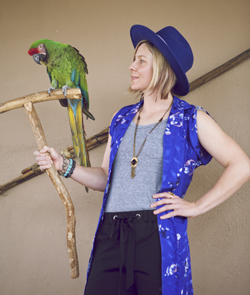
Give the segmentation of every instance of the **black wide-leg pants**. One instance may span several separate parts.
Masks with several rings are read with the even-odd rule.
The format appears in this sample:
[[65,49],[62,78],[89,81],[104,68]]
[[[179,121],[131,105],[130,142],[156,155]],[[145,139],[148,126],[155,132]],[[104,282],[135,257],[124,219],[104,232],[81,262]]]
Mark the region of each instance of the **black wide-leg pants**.
[[157,217],[153,213],[151,209],[147,211],[120,212],[112,213],[105,213],[103,222],[100,226],[97,232],[94,248],[94,254],[89,276],[84,295],[161,295],[161,251],[157,221]]

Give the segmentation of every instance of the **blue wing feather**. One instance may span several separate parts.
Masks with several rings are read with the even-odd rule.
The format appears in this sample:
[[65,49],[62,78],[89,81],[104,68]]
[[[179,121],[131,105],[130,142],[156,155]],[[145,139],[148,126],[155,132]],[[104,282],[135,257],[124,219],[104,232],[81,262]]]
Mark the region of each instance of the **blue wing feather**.
[[74,82],[75,81],[76,69],[72,72],[71,77],[71,81]]

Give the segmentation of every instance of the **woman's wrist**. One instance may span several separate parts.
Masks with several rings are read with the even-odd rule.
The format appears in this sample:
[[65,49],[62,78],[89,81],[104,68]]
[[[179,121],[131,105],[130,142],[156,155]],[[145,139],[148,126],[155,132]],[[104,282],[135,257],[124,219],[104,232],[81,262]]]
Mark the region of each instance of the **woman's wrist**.
[[208,211],[202,201],[199,200],[201,199],[197,200],[198,201],[194,202],[196,206],[196,216],[201,215],[207,212]]
[[62,168],[59,170],[58,171],[59,175],[64,176],[62,177],[68,178],[72,175],[74,170],[76,166],[76,162],[72,159],[70,159],[68,160],[64,154],[61,154],[61,162],[59,166]]

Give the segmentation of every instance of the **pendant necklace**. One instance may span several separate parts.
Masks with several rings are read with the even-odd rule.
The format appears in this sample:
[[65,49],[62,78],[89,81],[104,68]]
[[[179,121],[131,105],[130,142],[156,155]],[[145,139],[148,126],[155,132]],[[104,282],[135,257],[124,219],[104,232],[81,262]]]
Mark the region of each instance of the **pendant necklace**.
[[153,128],[151,129],[143,142],[136,156],[135,153],[135,147],[136,137],[137,129],[139,124],[140,118],[141,109],[139,110],[137,119],[136,124],[134,136],[133,151],[133,156],[130,162],[131,164],[131,178],[134,178],[135,176],[135,169],[138,163],[138,158],[145,143],[149,134],[157,127],[159,123],[161,123],[164,117],[171,107],[173,103],[173,100],[172,102],[168,108],[164,113],[163,115]]

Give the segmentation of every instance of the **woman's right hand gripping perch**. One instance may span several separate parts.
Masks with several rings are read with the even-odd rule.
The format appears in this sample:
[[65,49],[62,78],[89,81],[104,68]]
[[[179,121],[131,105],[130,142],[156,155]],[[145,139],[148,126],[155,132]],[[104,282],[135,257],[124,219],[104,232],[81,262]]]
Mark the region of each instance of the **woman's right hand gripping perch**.
[[[40,170],[43,171],[50,168],[52,165],[53,163],[58,171],[60,171],[62,170],[63,160],[62,156],[53,148],[45,146],[39,151],[35,151],[34,154],[36,157],[37,162],[40,167]],[[46,155],[47,151],[50,155]]]
[[[84,167],[77,164],[70,178],[85,186],[94,190],[104,191],[106,186],[107,182],[109,163],[110,146],[111,142],[111,137],[109,136],[101,167]],[[41,170],[43,171],[50,168],[53,163],[57,171],[62,171],[63,167],[63,157],[52,147],[45,146],[39,151],[35,151],[34,154],[36,157],[37,162]]]

